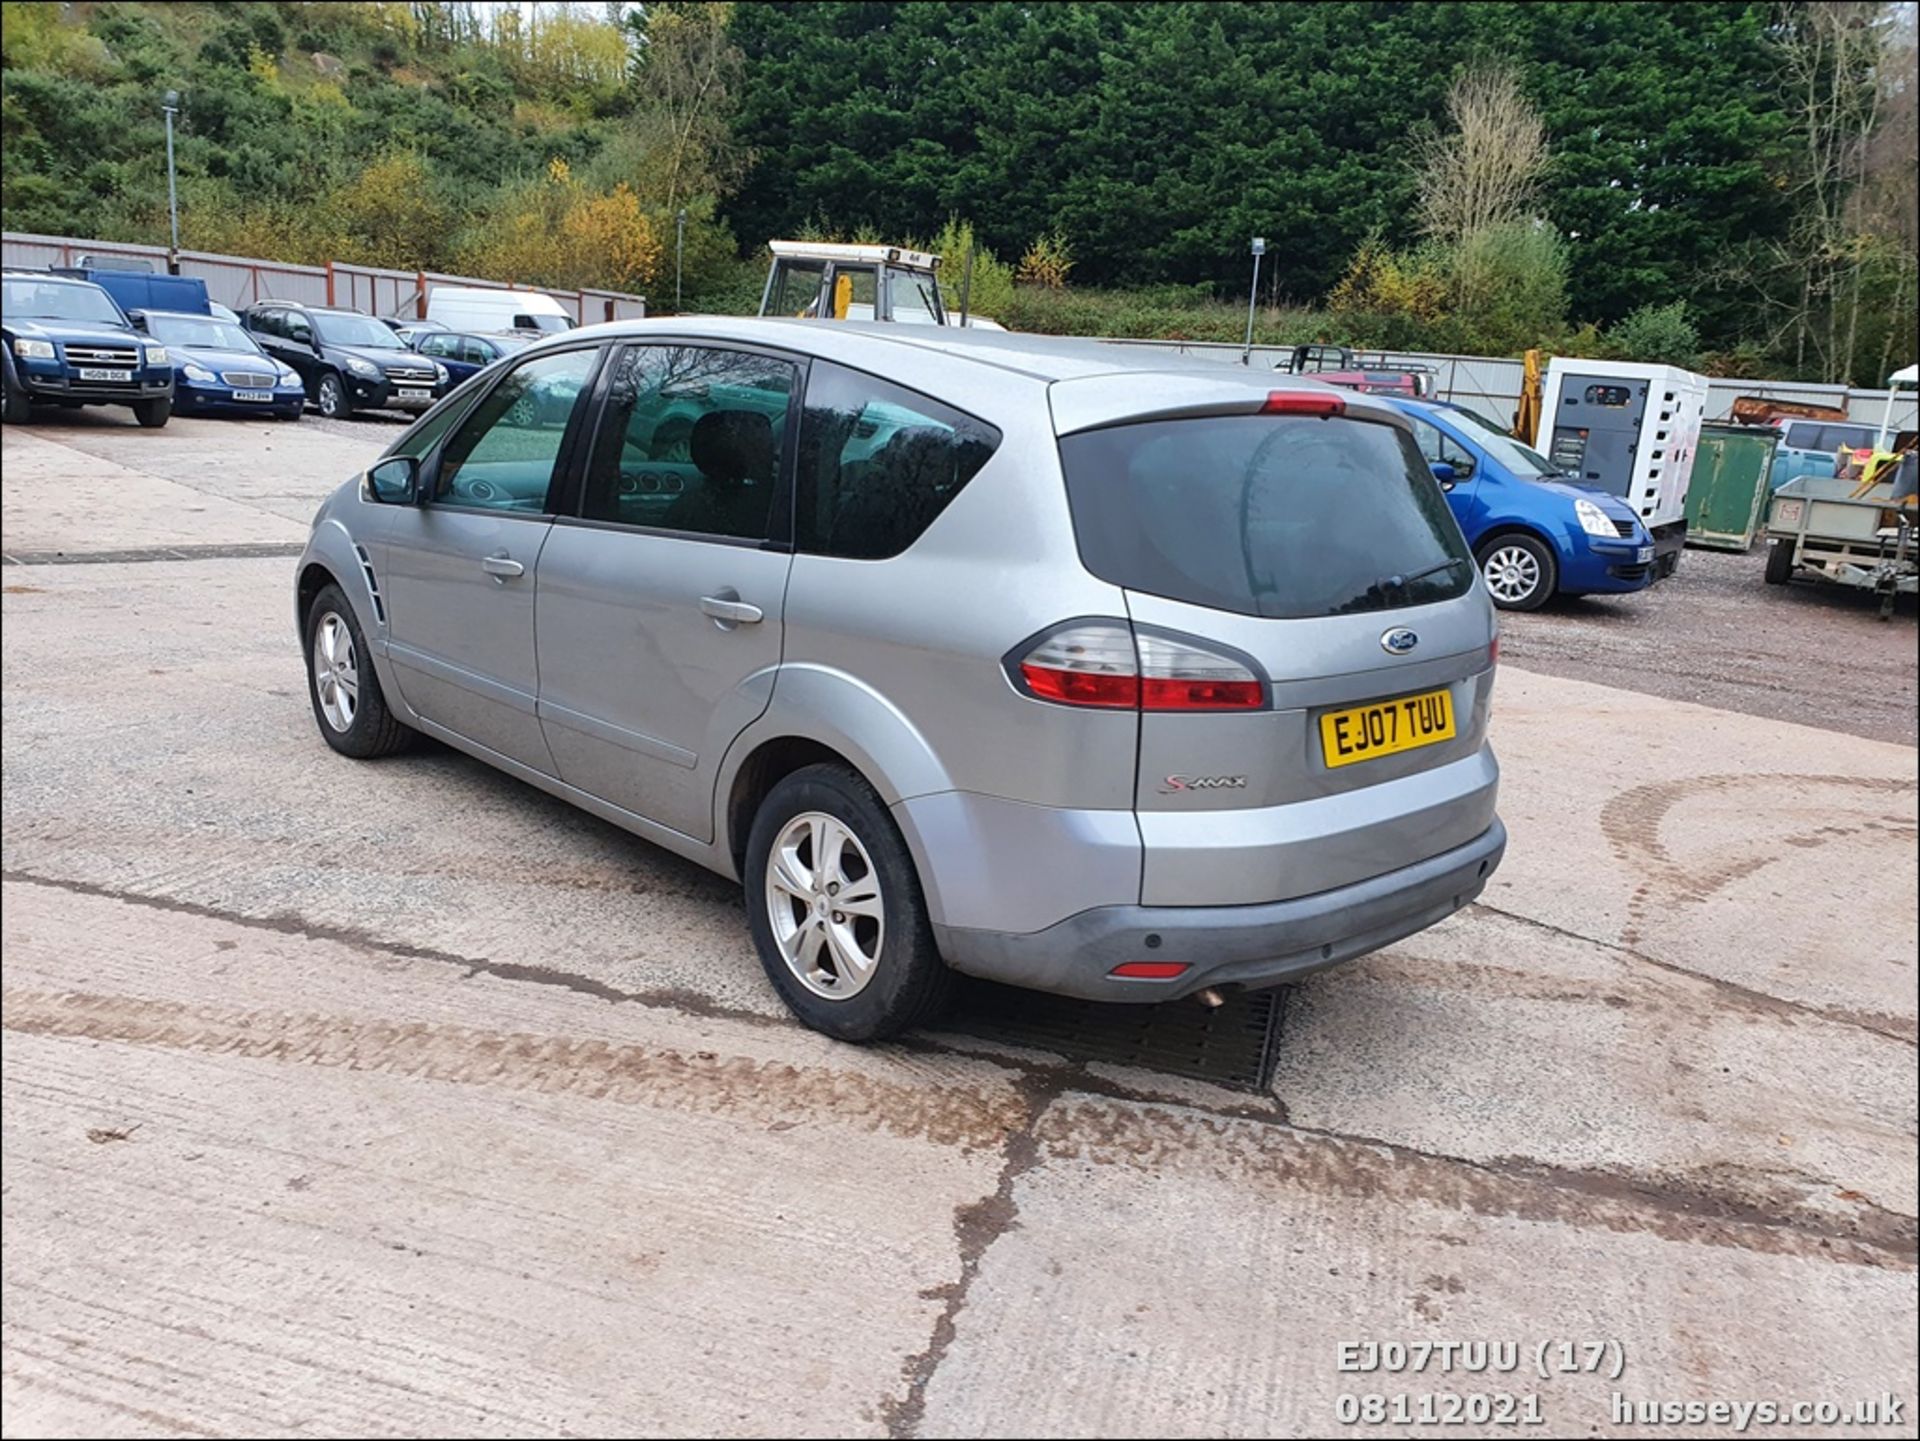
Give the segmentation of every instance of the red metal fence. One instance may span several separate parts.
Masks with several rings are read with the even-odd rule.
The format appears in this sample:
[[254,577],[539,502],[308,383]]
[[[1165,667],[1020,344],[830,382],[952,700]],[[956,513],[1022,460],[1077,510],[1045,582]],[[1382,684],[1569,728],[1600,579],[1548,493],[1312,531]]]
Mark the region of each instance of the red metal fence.
[[[337,262],[315,266],[189,251],[179,252],[179,273],[204,279],[211,299],[238,310],[270,298],[359,309],[375,315],[425,317],[429,289],[435,286],[533,290],[553,297],[580,325],[645,316],[644,297],[599,289],[555,290],[485,279],[426,272],[409,272]],[[0,259],[5,265],[35,268],[78,265],[85,256],[148,262],[156,272],[167,269],[167,250],[157,246],[7,232],[0,236]]]

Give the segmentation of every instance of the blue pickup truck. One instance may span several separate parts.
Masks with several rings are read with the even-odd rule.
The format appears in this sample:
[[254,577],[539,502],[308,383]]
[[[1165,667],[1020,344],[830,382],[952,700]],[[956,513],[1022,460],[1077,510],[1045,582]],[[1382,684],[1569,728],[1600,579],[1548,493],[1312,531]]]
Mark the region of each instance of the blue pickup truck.
[[27,422],[34,406],[127,405],[143,428],[164,427],[173,409],[174,374],[168,350],[137,331],[116,302],[98,285],[46,272],[10,269],[0,274],[0,378],[5,384],[0,416],[8,424]]

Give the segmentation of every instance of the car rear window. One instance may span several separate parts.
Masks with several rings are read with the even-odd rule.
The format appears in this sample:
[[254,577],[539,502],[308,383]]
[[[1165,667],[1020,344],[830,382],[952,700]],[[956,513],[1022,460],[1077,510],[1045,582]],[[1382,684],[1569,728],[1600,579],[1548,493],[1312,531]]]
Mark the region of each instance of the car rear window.
[[1255,415],[1184,419],[1123,425],[1067,436],[1059,442],[1081,561],[1098,577],[1133,590],[1246,615],[1295,618],[1384,610],[1458,597],[1471,587],[1473,570],[1466,546],[1442,493],[1410,437],[1393,425],[1342,418]]

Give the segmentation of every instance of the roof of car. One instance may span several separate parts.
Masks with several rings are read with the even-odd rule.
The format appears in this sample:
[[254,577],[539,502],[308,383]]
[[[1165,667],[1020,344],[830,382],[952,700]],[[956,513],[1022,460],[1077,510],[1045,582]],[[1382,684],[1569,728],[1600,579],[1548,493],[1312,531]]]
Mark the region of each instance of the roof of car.
[[27,267],[5,267],[3,272],[6,277],[28,278],[47,283],[81,286],[88,288],[101,289],[96,283],[77,277],[60,275],[49,271]]

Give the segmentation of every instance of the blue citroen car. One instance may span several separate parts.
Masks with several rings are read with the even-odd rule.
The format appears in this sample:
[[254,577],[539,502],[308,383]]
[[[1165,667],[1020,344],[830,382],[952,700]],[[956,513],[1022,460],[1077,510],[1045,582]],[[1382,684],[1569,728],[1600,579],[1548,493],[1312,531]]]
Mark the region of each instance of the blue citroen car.
[[1614,495],[1574,482],[1533,449],[1498,430],[1474,412],[1448,403],[1380,396],[1410,419],[1419,443],[1482,570],[1495,605],[1505,610],[1535,611],[1555,595],[1626,593],[1643,590],[1654,582],[1654,540],[1632,508]]
[[132,311],[133,323],[167,348],[174,368],[174,411],[184,415],[247,415],[299,420],[306,401],[304,386],[299,373],[266,354],[242,325],[208,315],[155,310]]

